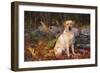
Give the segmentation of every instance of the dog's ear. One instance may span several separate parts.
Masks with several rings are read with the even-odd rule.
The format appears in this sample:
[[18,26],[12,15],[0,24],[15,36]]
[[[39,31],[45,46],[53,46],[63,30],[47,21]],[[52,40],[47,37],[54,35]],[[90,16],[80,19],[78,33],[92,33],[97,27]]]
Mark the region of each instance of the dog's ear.
[[72,21],[72,26],[75,26],[76,24],[76,22],[74,21]]
[[63,24],[64,27],[66,27],[66,21],[64,21]]

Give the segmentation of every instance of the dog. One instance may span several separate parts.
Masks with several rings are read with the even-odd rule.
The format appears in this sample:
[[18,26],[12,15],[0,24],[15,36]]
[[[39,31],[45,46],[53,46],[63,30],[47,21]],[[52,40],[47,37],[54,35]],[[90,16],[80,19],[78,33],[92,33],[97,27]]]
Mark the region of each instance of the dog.
[[57,57],[61,56],[63,51],[67,54],[68,57],[70,57],[70,48],[71,50],[73,55],[76,55],[74,49],[74,41],[75,37],[74,39],[74,33],[72,31],[73,26],[75,23],[75,22],[71,20],[67,20],[62,24],[64,25],[64,29],[63,33],[59,36],[54,47],[54,52],[56,57]]

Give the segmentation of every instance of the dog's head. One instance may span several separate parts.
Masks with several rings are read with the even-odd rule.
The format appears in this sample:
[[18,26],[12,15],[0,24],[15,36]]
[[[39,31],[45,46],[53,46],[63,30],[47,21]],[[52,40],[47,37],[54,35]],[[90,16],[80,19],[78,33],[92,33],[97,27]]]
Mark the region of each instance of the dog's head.
[[75,22],[71,20],[67,20],[62,24],[64,25],[64,29],[68,31],[71,31],[73,26],[75,23]]

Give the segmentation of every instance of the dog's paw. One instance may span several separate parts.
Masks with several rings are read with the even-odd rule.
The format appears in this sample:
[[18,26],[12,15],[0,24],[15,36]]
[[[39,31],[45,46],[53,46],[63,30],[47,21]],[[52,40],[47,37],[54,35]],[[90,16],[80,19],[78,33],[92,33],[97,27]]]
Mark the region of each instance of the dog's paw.
[[66,55],[69,57],[72,55],[68,54]]
[[73,55],[76,56],[78,55],[74,52]]

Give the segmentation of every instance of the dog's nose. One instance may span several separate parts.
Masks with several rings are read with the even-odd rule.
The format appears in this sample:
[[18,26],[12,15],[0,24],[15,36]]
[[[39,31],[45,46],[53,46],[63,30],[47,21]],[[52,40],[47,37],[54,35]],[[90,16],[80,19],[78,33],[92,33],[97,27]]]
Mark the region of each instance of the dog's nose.
[[71,29],[73,28],[69,27],[69,31],[73,30]]

